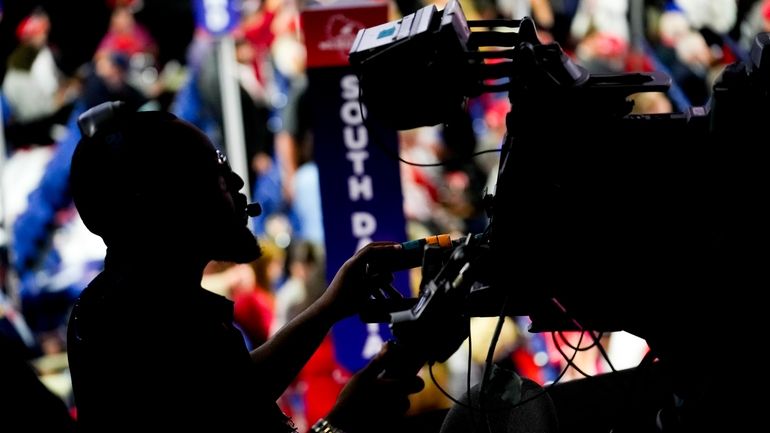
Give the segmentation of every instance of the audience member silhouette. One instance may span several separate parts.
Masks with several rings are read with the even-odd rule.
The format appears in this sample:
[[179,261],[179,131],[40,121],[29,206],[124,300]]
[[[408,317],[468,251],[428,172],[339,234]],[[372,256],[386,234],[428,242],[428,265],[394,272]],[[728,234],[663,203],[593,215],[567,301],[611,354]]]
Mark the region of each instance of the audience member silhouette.
[[[73,156],[70,178],[73,199],[87,228],[104,239],[107,249],[104,271],[85,289],[72,310],[68,331],[68,349],[78,416],[82,432],[145,429],[276,432],[293,430],[292,424],[274,403],[321,342],[333,323],[354,313],[367,296],[367,289],[382,285],[391,274],[370,278],[365,270],[370,263],[385,264],[398,257],[401,248],[393,242],[375,242],[362,249],[344,264],[322,296],[268,341],[249,353],[239,332],[233,326],[233,303],[200,287],[204,267],[211,259],[244,263],[259,257],[259,245],[247,227],[247,198],[238,192],[243,183],[202,131],[166,112],[131,112],[118,102],[107,102],[84,113],[78,121],[83,135]],[[386,351],[353,377],[324,421],[346,432],[379,431],[408,408],[408,394],[420,390],[423,381],[416,377],[399,380],[381,378],[388,359]]]
[[0,328],[0,382],[2,386],[0,390],[0,408],[2,408],[2,419],[3,431],[32,431],[66,433],[72,433],[76,431],[74,422],[61,398],[48,389],[38,377],[38,373],[29,362],[32,354],[28,348],[12,336],[5,333]]

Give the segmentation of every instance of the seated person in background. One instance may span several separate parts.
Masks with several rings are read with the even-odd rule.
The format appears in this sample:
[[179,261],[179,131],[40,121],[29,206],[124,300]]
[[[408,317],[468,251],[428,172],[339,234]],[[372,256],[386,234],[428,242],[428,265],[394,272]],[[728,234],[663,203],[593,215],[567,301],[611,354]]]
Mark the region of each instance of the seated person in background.
[[53,144],[60,136],[59,130],[66,122],[73,107],[73,102],[78,92],[78,86],[66,78],[59,68],[48,38],[51,28],[51,23],[46,11],[37,9],[19,23],[16,29],[16,35],[19,43],[7,58],[6,71],[2,81],[2,93],[8,104],[7,111],[3,113],[6,128],[5,133],[10,149]]
[[[233,326],[233,303],[200,287],[205,266],[211,259],[246,263],[260,256],[260,248],[247,226],[246,197],[237,192],[244,184],[200,130],[166,112],[130,112],[120,103],[104,103],[85,113],[79,120],[83,136],[73,156],[70,177],[72,196],[86,226],[105,241],[107,248],[104,271],[84,290],[71,315],[68,331],[68,350],[79,423],[83,432],[123,430],[141,431],[158,427],[172,431],[247,431],[270,432],[294,431],[292,424],[274,403],[321,342],[333,323],[354,313],[368,296],[367,289],[384,285],[383,277],[369,277],[365,271],[368,264],[386,265],[402,253],[398,244],[376,241],[363,248],[344,264],[322,296],[269,340],[249,354],[240,333]],[[418,377],[395,380],[380,377],[389,357],[381,355],[352,379],[325,420],[318,420],[312,431],[328,431],[328,424],[349,433],[384,430],[408,408],[408,395],[423,387]]]

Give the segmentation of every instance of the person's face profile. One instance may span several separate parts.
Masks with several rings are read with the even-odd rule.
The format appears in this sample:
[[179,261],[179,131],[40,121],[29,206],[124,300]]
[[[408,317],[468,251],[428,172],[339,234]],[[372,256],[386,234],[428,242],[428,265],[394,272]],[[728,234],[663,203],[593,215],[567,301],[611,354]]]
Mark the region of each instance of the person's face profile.
[[121,106],[108,105],[83,118],[82,131],[89,139],[80,143],[73,159],[75,193],[79,210],[86,211],[84,222],[111,245],[127,249],[144,247],[148,242],[160,242],[183,248],[188,253],[204,259],[246,262],[256,259],[260,253],[256,240],[247,226],[248,218],[246,213],[247,197],[238,191],[245,185],[240,177],[231,170],[226,158],[203,131],[185,121],[162,113],[146,112],[124,114],[118,110]]
[[244,226],[247,222],[247,217],[245,211],[246,196],[239,192],[245,185],[243,179],[234,172],[231,167],[225,154],[216,149],[217,161],[217,173],[219,186],[221,191],[228,200],[228,203],[232,205],[232,209],[243,221]]
[[201,221],[207,228],[209,242],[214,259],[238,262],[246,262],[256,259],[260,254],[259,247],[253,235],[247,226],[248,218],[246,211],[247,199],[245,195],[239,191],[245,186],[243,180],[232,170],[225,154],[217,149],[201,131],[201,142],[205,144],[205,159],[201,156],[200,161],[201,165],[195,170],[201,181],[205,183],[200,190],[201,205],[200,210],[205,221]]

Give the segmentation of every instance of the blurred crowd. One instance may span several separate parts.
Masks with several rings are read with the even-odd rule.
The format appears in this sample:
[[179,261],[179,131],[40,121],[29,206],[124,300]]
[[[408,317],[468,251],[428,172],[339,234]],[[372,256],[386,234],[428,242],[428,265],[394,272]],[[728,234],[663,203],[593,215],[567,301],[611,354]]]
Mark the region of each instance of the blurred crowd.
[[[29,2],[10,19],[8,2],[0,3],[0,24],[3,28],[0,102],[0,151],[0,277],[0,337],[3,347],[18,347],[44,382],[76,416],[67,375],[65,325],[72,303],[101,267],[106,247],[83,226],[69,199],[67,179],[70,158],[80,136],[75,121],[81,112],[104,101],[120,99],[139,110],[168,110],[201,128],[224,150],[226,141],[217,61],[221,44],[201,25],[193,23],[195,2],[179,0],[179,15],[153,16],[151,0],[106,0],[102,36],[82,44],[96,48],[80,65],[64,64],[63,34],[54,39],[59,21],[45,2]],[[236,321],[250,347],[256,347],[318,296],[325,286],[324,239],[318,171],[313,160],[312,123],[307,105],[306,54],[299,12],[308,5],[301,0],[240,0],[240,21],[232,32],[248,169],[248,186],[253,200],[261,203],[264,213],[251,222],[265,255],[253,264],[211,263],[201,285],[234,301]],[[557,42],[573,59],[593,73],[663,70],[674,79],[670,92],[633,95],[636,113],[665,113],[708,102],[713,82],[726,64],[746,59],[754,34],[770,30],[770,0],[463,0],[468,19],[534,17],[542,42]],[[399,132],[401,158],[416,163],[445,162],[436,166],[400,164],[408,238],[414,239],[441,232],[455,236],[482,231],[488,222],[481,202],[483,188],[494,186],[498,160],[495,152],[473,157],[474,152],[499,148],[506,132],[507,95],[501,92],[470,99],[464,116],[450,129],[441,125]],[[555,379],[566,363],[559,352],[577,344],[575,334],[548,336],[527,333],[527,318],[508,317],[494,359],[543,384]],[[318,351],[280,404],[299,428],[327,412],[350,373],[335,362],[330,339]],[[472,363],[468,364],[468,344],[439,369],[437,379],[453,396],[462,393],[468,375],[478,380],[495,322],[474,318]],[[634,366],[646,352],[645,343],[623,333],[601,337],[617,368]],[[167,54],[162,29],[184,19],[191,29],[181,53]],[[414,399],[412,411],[448,406],[450,401],[430,385]],[[587,374],[603,373],[608,367],[597,351],[583,351],[575,360]],[[426,4],[415,0],[389,3],[392,20]],[[580,377],[573,368],[565,378]]]

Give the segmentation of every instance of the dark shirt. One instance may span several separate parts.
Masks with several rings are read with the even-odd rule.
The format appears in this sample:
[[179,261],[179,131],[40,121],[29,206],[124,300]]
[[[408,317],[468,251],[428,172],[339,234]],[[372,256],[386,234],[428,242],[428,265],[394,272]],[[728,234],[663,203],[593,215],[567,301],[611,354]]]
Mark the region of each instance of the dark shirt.
[[124,270],[114,271],[108,266],[83,292],[74,307],[68,329],[68,350],[79,423],[83,432],[130,431],[147,431],[158,427],[172,431],[250,431],[269,432],[292,431],[287,420],[275,403],[260,395],[257,373],[240,333],[233,325],[233,306],[229,300],[195,286],[184,295],[169,295],[173,292],[160,281],[140,280]]

